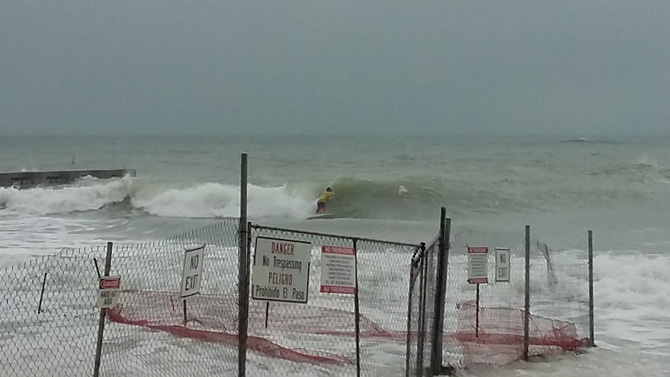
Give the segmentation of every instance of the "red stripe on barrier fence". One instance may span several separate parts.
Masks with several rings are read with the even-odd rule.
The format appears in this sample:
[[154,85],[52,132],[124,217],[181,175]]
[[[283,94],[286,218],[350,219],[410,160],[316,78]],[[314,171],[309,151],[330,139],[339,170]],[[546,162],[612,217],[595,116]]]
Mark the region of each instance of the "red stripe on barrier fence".
[[[122,324],[139,326],[154,330],[167,332],[176,336],[223,344],[230,347],[237,347],[238,343],[238,336],[234,334],[204,330],[191,329],[181,325],[158,325],[145,320],[132,320],[123,316],[122,311],[123,311],[122,304],[107,310],[107,316],[110,321]],[[249,350],[262,354],[269,357],[280,358],[296,362],[300,362],[316,364],[345,364],[350,363],[350,360],[336,355],[321,355],[311,354],[290,349],[283,347],[264,338],[256,336],[249,336],[247,339],[247,345]]]

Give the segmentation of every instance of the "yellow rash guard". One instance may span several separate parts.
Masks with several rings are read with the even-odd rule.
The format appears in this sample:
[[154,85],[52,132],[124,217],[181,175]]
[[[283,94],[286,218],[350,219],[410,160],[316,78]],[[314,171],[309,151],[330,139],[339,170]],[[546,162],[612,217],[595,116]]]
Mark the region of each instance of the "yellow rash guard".
[[332,192],[327,192],[329,191],[325,192],[319,197],[318,201],[324,202],[324,203],[331,198],[335,196],[336,195]]

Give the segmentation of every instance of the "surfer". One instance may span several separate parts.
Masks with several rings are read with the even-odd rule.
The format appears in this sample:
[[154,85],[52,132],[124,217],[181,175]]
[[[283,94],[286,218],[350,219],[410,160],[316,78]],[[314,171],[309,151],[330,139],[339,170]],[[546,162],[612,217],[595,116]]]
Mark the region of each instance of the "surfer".
[[325,192],[319,197],[317,201],[317,205],[316,214],[321,214],[326,211],[325,210],[325,202],[334,197],[335,198],[339,200],[339,197],[333,192],[331,187],[327,187]]

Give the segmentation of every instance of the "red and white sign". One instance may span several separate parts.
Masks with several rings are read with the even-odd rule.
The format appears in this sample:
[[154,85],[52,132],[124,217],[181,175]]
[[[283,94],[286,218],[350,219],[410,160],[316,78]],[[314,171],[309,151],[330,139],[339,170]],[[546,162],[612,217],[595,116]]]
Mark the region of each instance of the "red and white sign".
[[120,288],[120,278],[111,278],[105,277],[100,279],[100,287],[98,288],[105,289],[116,289]]
[[356,250],[353,248],[333,246],[323,246],[321,258],[321,283],[320,292],[325,293],[356,294]]
[[312,256],[312,243],[301,241],[262,237],[256,237],[254,264],[252,272],[252,298],[256,300],[276,301],[306,304],[308,302],[310,261]]
[[116,276],[117,277],[100,277],[99,280],[98,298],[97,303],[97,307],[102,308],[110,308],[116,306],[118,303],[119,298],[120,282],[120,277]]
[[488,284],[488,247],[467,247],[468,255],[468,284]]

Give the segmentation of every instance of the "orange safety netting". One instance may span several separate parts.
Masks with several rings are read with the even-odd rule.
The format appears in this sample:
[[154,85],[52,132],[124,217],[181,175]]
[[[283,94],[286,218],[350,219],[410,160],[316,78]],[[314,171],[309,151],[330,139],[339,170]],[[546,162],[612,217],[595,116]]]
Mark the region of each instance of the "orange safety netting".
[[[355,337],[355,316],[353,312],[334,308],[307,305],[272,302],[268,305],[263,301],[250,300],[247,345],[249,350],[270,357],[317,364],[343,364],[352,362],[350,356],[328,352],[307,350],[302,347],[330,341],[326,339],[331,336]],[[177,336],[219,343],[231,347],[237,347],[238,306],[236,296],[195,295],[186,299],[186,317],[184,317],[183,302],[176,293],[148,291],[124,291],[121,295],[119,305],[107,310],[109,320],[118,323],[143,327],[149,329],[167,332]],[[406,340],[406,332],[388,331],[367,318],[360,315],[360,338],[384,338],[398,340]],[[292,339],[282,341],[282,335]]]
[[[507,307],[480,307],[478,315],[475,300],[462,303],[458,305],[458,331],[448,336],[462,347],[463,363],[467,366],[481,363],[503,365],[522,358],[524,346],[524,310]],[[530,313],[529,322],[529,355],[534,356],[547,355],[557,351],[574,351],[587,345],[585,340],[579,338],[577,329],[575,324],[567,321],[552,319],[536,315]]]

